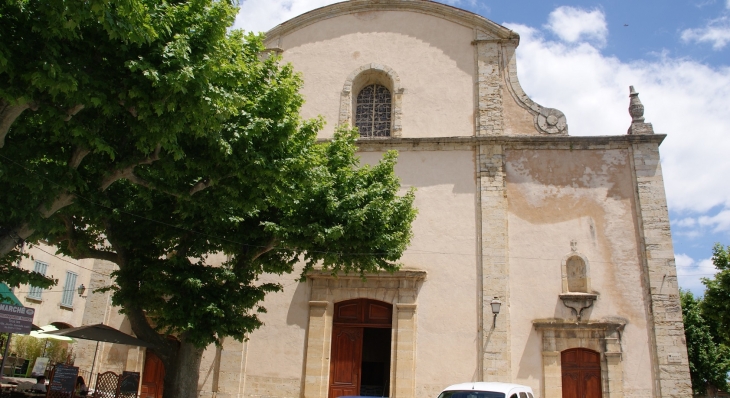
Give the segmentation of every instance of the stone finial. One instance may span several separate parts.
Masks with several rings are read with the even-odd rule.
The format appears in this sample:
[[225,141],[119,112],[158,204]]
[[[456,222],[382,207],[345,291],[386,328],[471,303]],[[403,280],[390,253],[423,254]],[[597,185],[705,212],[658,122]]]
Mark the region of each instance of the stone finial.
[[634,86],[630,86],[630,101],[629,112],[632,117],[632,123],[644,123],[644,116],[643,118],[644,111],[644,107],[639,98],[639,93],[635,91]]
[[653,134],[653,126],[649,123],[645,123],[645,118],[643,117],[644,111],[644,107],[639,98],[639,93],[635,91],[634,86],[630,86],[630,104],[628,109],[633,121],[627,132],[630,135],[649,134]]

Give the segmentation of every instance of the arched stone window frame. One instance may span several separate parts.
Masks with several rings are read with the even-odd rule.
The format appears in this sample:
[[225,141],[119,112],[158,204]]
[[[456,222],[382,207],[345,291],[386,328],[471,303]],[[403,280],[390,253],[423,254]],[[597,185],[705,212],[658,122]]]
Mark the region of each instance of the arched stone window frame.
[[563,258],[561,263],[562,281],[562,293],[576,293],[569,290],[568,272],[567,265],[568,261],[573,257],[577,257],[581,259],[585,265],[586,283],[586,292],[582,293],[591,293],[590,265],[588,260],[586,256],[579,252],[575,251],[567,255]]
[[415,364],[417,321],[417,298],[420,288],[427,277],[427,271],[410,269],[397,271],[393,273],[366,274],[365,279],[355,274],[333,276],[329,271],[312,271],[306,275],[311,284],[309,307],[309,317],[306,341],[303,398],[327,398],[329,380],[331,339],[335,303],[352,299],[367,298],[393,304],[392,320],[390,397],[415,398]]
[[339,125],[346,125],[354,126],[354,114],[356,107],[357,94],[365,87],[372,84],[378,84],[387,88],[391,93],[392,98],[391,103],[391,124],[390,137],[396,138],[401,137],[402,96],[405,91],[401,86],[399,77],[393,69],[385,65],[374,63],[369,63],[358,68],[351,73],[346,80],[342,91],[339,116]]

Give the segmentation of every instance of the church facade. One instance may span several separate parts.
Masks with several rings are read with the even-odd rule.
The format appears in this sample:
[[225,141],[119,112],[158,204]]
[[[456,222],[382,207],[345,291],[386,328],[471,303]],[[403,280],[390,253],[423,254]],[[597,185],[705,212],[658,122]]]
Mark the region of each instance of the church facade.
[[[633,88],[628,99],[627,131],[600,137],[569,136],[566,114],[531,101],[519,85],[515,53],[519,35],[480,16],[450,6],[423,0],[353,0],[317,9],[283,23],[267,33],[266,45],[303,75],[304,118],[323,116],[327,123],[319,138],[331,138],[337,125],[358,126],[362,139],[358,142],[363,163],[375,163],[386,150],[399,151],[398,173],[404,188],[415,187],[418,212],[412,244],[402,259],[401,271],[360,277],[313,272],[304,283],[296,282],[297,275],[270,277],[286,288],[265,300],[264,326],[243,343],[232,340],[206,350],[200,376],[200,397],[281,397],[334,398],[347,395],[386,396],[400,398],[434,397],[449,384],[472,381],[501,381],[529,385],[538,397],[690,397],[691,388],[670,229],[658,149],[664,137],[643,120],[643,108]],[[143,351],[110,345],[100,353],[103,364],[122,370],[145,370]],[[111,326],[130,328],[107,304],[106,294],[94,293],[87,301],[84,322],[105,317]],[[91,280],[92,289],[109,281]],[[94,267],[112,267],[98,260]]]

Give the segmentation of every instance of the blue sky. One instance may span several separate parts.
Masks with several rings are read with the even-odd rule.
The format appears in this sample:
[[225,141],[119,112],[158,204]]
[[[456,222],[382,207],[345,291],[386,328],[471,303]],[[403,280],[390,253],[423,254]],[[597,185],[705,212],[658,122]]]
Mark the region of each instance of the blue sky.
[[[717,241],[730,246],[730,99],[730,0],[612,0],[608,1],[482,0],[452,0],[445,3],[471,11],[520,33],[521,41],[517,51],[519,79],[526,92],[540,104],[559,109],[566,114],[571,135],[624,135],[630,122],[628,111],[628,85],[635,86],[645,107],[646,121],[654,125],[655,132],[668,135],[660,149],[670,215],[680,286],[702,295],[701,277],[708,277],[716,272],[710,261],[712,245]],[[286,20],[315,8],[337,2],[330,0],[244,0],[235,26],[249,30],[265,31]]]

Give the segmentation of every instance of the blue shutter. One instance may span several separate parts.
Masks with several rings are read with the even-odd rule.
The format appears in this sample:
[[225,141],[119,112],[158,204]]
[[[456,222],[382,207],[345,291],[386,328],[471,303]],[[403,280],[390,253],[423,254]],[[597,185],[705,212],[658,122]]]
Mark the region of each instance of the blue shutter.
[[[36,260],[35,264],[34,271],[39,273],[45,276],[47,271],[48,264]],[[28,297],[36,299],[41,299],[41,294],[43,290],[42,288],[31,286],[29,290]]]
[[66,281],[65,283],[61,305],[71,307],[73,303],[74,294],[76,286],[77,274],[73,273],[74,272],[67,271],[66,276]]

